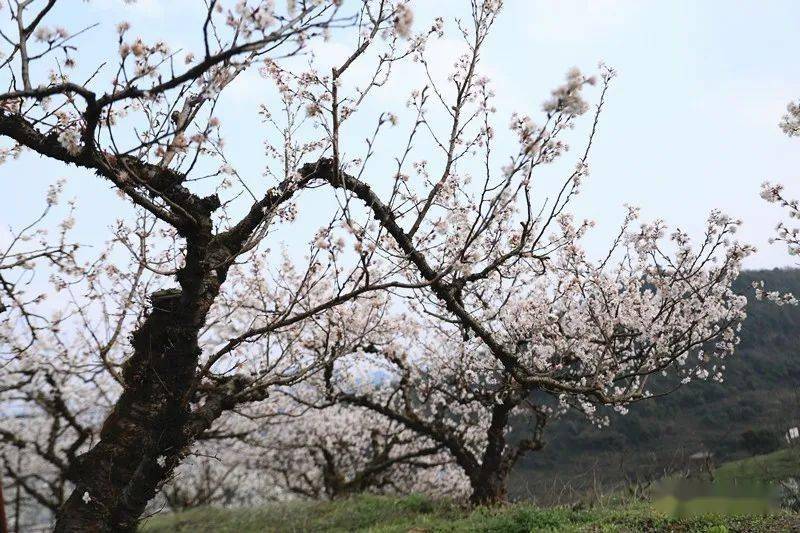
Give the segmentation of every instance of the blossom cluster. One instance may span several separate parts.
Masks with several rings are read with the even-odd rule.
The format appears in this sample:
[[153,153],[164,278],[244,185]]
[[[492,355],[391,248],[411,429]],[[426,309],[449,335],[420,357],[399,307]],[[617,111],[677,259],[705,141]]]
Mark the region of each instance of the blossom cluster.
[[[800,202],[795,199],[790,199],[785,196],[783,184],[767,182],[762,183],[760,197],[770,203],[778,205],[788,212],[788,220],[800,220]],[[769,239],[770,245],[779,242],[784,244],[790,256],[800,256],[800,227],[790,227],[786,221],[781,221],[776,225],[774,235]],[[755,281],[753,285],[757,299],[770,301],[780,306],[785,305],[800,305],[800,300],[791,293],[782,294],[778,291],[765,289],[763,281]],[[790,137],[800,136],[800,104],[792,102],[787,105],[787,113],[783,118],[780,124],[781,129]]]

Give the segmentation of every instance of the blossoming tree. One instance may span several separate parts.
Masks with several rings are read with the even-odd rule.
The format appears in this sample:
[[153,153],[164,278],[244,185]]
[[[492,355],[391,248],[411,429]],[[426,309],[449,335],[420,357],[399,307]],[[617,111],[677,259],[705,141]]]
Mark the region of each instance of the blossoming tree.
[[349,357],[354,365],[361,366],[364,353],[373,351],[375,343],[392,335],[397,323],[385,319],[391,300],[386,293],[376,293],[363,300],[344,304],[316,317],[308,329],[315,333],[301,338],[302,352],[311,360],[321,362],[321,370],[290,386],[273,387],[270,398],[240,406],[235,415],[228,416],[202,435],[196,449],[198,458],[181,467],[164,492],[170,507],[180,500],[194,502],[207,496],[224,495],[229,503],[254,504],[268,500],[296,497],[338,499],[362,492],[405,494],[420,491],[431,495],[453,494],[463,487],[463,477],[440,445],[375,412],[342,404],[324,405],[326,368],[341,358]]
[[270,418],[268,426],[241,439],[251,459],[241,466],[253,476],[266,476],[273,488],[270,494],[261,490],[261,497],[268,496],[277,499],[292,497],[315,499],[339,499],[362,493],[385,494],[401,494],[422,493],[437,497],[452,497],[464,492],[464,477],[442,446],[373,411],[340,404],[321,409],[295,409]]
[[[68,314],[62,309],[47,317],[41,313],[41,304],[45,296],[37,284],[36,271],[51,270],[50,282],[55,290],[70,290],[85,271],[76,259],[78,246],[69,242],[69,230],[74,221],[70,212],[58,225],[58,234],[52,237],[43,225],[57,207],[59,193],[63,183],[57,183],[48,190],[45,208],[37,219],[17,230],[12,229],[0,257],[0,312],[3,320],[0,329],[3,352],[0,380],[0,464],[3,479],[14,484],[12,515],[16,530],[27,525],[21,514],[30,514],[28,502],[33,499],[35,506],[54,511],[62,502],[59,495],[66,491],[68,459],[78,451],[90,436],[73,412],[74,404],[65,399],[61,386],[76,377],[70,356],[82,356],[67,352],[67,340],[61,338],[61,328]],[[103,389],[90,377],[95,393]],[[91,404],[88,397],[82,407]]]
[[[762,186],[761,197],[768,202],[779,205],[787,212],[790,220],[800,219],[800,204],[798,200],[787,197],[782,184],[764,182]],[[776,242],[783,243],[791,256],[796,256],[800,254],[800,228],[791,226],[786,222],[782,221],[777,224],[775,231],[775,236],[770,239],[771,244]],[[800,136],[800,103],[790,102],[787,107],[787,111],[780,123],[780,127],[787,136],[792,137]],[[781,293],[777,291],[765,289],[763,282],[753,282],[757,298],[764,299],[774,302],[778,305],[798,305],[800,301],[791,293]]]
[[[446,447],[471,483],[473,503],[491,503],[504,499],[507,472],[524,453],[540,448],[546,420],[567,407],[575,407],[602,422],[601,405],[624,411],[629,403],[663,394],[694,379],[722,379],[725,358],[733,352],[746,301],[730,288],[751,248],[732,239],[740,223],[714,211],[696,247],[683,231],[668,232],[662,221],[635,227],[638,212],[630,208],[616,239],[599,259],[592,259],[579,242],[593,224],[576,221],[568,210],[588,172],[588,158],[613,71],[602,66],[599,80],[573,69],[542,107],[541,123],[525,115],[513,115],[510,128],[519,142],[498,173],[492,90],[480,70],[481,50],[502,4],[498,1],[472,2],[471,22],[456,24],[466,48],[443,85],[430,66],[423,39],[445,32],[439,19],[419,35],[409,32],[411,56],[426,74],[427,86],[413,92],[408,104],[414,117],[393,170],[390,189],[372,179],[381,128],[396,117],[381,118],[362,158],[344,158],[341,112],[360,95],[344,97],[335,68],[331,78],[313,80],[320,97],[307,87],[295,94],[308,99],[310,112],[333,132],[333,173],[328,181],[350,209],[349,229],[363,248],[402,265],[409,282],[424,286],[400,296],[406,309],[398,319],[397,338],[375,345],[374,357],[360,356],[389,377],[375,381],[362,374],[365,368],[346,358],[336,360],[328,369],[329,400],[371,409]],[[589,109],[582,92],[599,81],[601,88],[584,146],[575,164],[545,198],[542,173],[567,152],[566,135]],[[510,443],[509,434],[512,418],[530,418],[530,434]],[[439,163],[413,158],[427,142],[434,147]],[[379,66],[398,54],[377,53]],[[373,41],[365,41],[358,53],[363,55]]]
[[[72,492],[58,510],[56,531],[120,531],[133,529],[146,505],[184,457],[193,442],[224,413],[240,403],[264,399],[271,387],[300,381],[316,364],[298,348],[306,320],[372,290],[393,287],[394,267],[374,269],[367,258],[344,266],[336,259],[342,250],[310,248],[305,267],[269,256],[261,244],[276,224],[294,219],[293,197],[333,168],[313,162],[331,146],[325,134],[300,145],[285,144],[276,160],[281,170],[267,174],[276,184],[253,190],[226,160],[220,121],[213,112],[225,89],[244,71],[295,54],[325,32],[353,24],[353,16],[339,12],[339,2],[297,1],[278,11],[271,2],[207,2],[195,12],[201,37],[198,49],[176,53],[165,43],[133,38],[129,23],[118,24],[119,39],[101,65],[81,71],[75,51],[89,28],[66,29],[47,25],[73,7],[61,1],[13,1],[5,11],[7,44],[2,62],[9,89],[0,95],[0,135],[6,142],[2,157],[25,157],[28,152],[86,170],[108,183],[152,224],[152,238],[142,248],[122,239],[134,261],[133,269],[155,277],[141,313],[126,314],[119,331],[131,334],[116,359],[103,350],[89,351],[90,362],[109,374],[118,389],[95,439],[82,439],[68,452],[65,468]],[[381,30],[394,31],[395,6],[382,2],[351,6],[351,13],[369,13],[363,20]],[[4,340],[5,356],[24,366],[33,350],[46,358],[48,350]],[[243,193],[251,199],[248,206],[236,209],[229,204]],[[89,327],[77,323],[77,338],[89,338]],[[341,217],[341,209],[331,209],[332,221]],[[70,67],[81,77],[72,81]],[[48,295],[58,304],[55,290]],[[302,156],[312,161],[301,166]]]

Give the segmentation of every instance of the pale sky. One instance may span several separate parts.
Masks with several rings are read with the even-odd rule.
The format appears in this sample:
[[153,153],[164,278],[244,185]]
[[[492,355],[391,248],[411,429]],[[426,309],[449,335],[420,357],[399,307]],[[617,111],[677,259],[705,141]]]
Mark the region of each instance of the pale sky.
[[[800,3],[792,1],[749,1],[507,0],[483,56],[483,71],[491,77],[498,97],[497,128],[504,129],[513,110],[529,113],[535,118],[551,89],[560,84],[566,71],[573,65],[591,73],[602,60],[620,73],[612,86],[591,161],[591,175],[573,209],[579,218],[594,218],[600,227],[588,237],[590,248],[601,249],[623,215],[623,203],[639,206],[645,219],[661,218],[698,236],[709,210],[716,207],[745,222],[740,239],[758,246],[759,252],[745,264],[752,269],[793,264],[783,248],[766,244],[782,212],[759,198],[759,184],[766,179],[785,183],[791,195],[800,197],[800,141],[786,138],[777,126],[789,100],[800,98],[800,78],[796,55],[800,47]],[[98,245],[111,235],[107,228],[114,219],[129,212],[108,185],[94,176],[28,155],[0,167],[7,193],[0,197],[0,220],[3,226],[26,224],[44,203],[44,191],[57,177],[68,177],[67,197],[76,197],[80,213],[76,234],[80,241]],[[191,10],[200,0],[140,0],[139,5],[127,6],[120,0],[95,0],[91,3],[65,2],[72,7],[55,12],[49,21],[75,30],[79,26],[100,22],[80,43],[79,68],[96,66],[106,50],[116,51],[115,23],[124,18],[132,23],[132,35],[165,39],[173,48],[190,47],[200,31]],[[255,115],[258,104],[269,103],[267,84],[255,74],[239,79],[219,111],[236,168],[258,177],[265,163],[261,146],[267,134]],[[365,112],[402,111],[410,89],[421,79],[419,70],[401,71],[398,88],[372,101]],[[415,24],[426,25],[432,16],[467,16],[468,0],[416,0]],[[451,32],[451,37],[430,50],[445,71],[460,46]],[[319,54],[335,57],[339,49],[347,50],[335,41]],[[350,130],[354,142],[361,142],[365,133]],[[300,210],[323,200],[313,196]]]

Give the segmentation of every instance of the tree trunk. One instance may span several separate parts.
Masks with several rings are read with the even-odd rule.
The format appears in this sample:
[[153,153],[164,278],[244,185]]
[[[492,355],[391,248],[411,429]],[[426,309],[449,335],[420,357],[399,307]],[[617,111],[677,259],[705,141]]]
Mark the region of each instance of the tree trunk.
[[471,505],[490,506],[504,503],[507,499],[507,482],[509,470],[507,462],[503,457],[502,452],[504,445],[498,451],[489,446],[484,454],[482,462],[478,470],[470,475],[472,492],[470,496]]
[[510,463],[503,458],[506,448],[505,429],[507,425],[510,411],[514,406],[509,404],[498,404],[492,410],[491,422],[487,432],[487,443],[480,465],[476,471],[468,474],[471,481],[472,491],[470,502],[474,505],[494,505],[505,502],[507,497],[507,481]]
[[494,470],[481,476],[479,482],[472,485],[472,492],[470,498],[470,504],[478,506],[491,506],[503,503],[507,500],[507,472],[500,470]]
[[0,533],[8,533],[8,527],[7,518],[5,510],[5,501],[3,493],[2,482],[2,478],[0,478]]
[[199,330],[218,291],[220,281],[214,276],[203,276],[187,283],[181,278],[183,290],[161,291],[152,295],[152,311],[142,325],[132,336],[133,354],[123,366],[124,390],[102,428],[99,441],[71,467],[70,478],[77,486],[58,513],[55,532],[117,532],[134,531],[146,505],[179,462],[191,439],[188,429],[190,414],[186,394],[194,376],[200,352],[197,339]]

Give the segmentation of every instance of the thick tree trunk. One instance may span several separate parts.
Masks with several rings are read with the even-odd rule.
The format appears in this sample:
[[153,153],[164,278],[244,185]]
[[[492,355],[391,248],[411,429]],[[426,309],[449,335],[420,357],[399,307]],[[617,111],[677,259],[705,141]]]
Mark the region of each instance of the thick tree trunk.
[[480,477],[480,482],[472,484],[472,492],[470,496],[470,504],[478,506],[491,506],[503,503],[507,500],[507,472],[498,470],[488,471]]
[[472,490],[470,501],[473,505],[494,505],[505,502],[507,498],[507,481],[510,464],[505,458],[506,444],[505,431],[512,405],[500,404],[493,408],[490,426],[487,431],[487,444],[480,465],[475,472],[467,472],[470,478]]
[[7,517],[5,510],[5,501],[3,493],[2,483],[2,479],[0,479],[0,533],[8,533]]
[[505,439],[500,442],[495,442],[487,447],[481,464],[475,472],[469,473],[472,491],[469,502],[474,505],[487,506],[500,504],[507,500],[507,481],[509,472],[508,463],[504,458],[503,451],[505,447]]
[[133,354],[124,366],[123,375],[125,389],[104,424],[97,444],[77,460],[69,475],[77,487],[58,512],[55,532],[117,532],[134,531],[147,503],[179,462],[191,439],[189,430],[189,410],[185,396],[192,382],[200,352],[197,339],[199,330],[218,291],[219,281],[210,276],[196,283],[182,283],[184,291],[163,291],[152,296],[152,311],[141,327],[132,335]]

